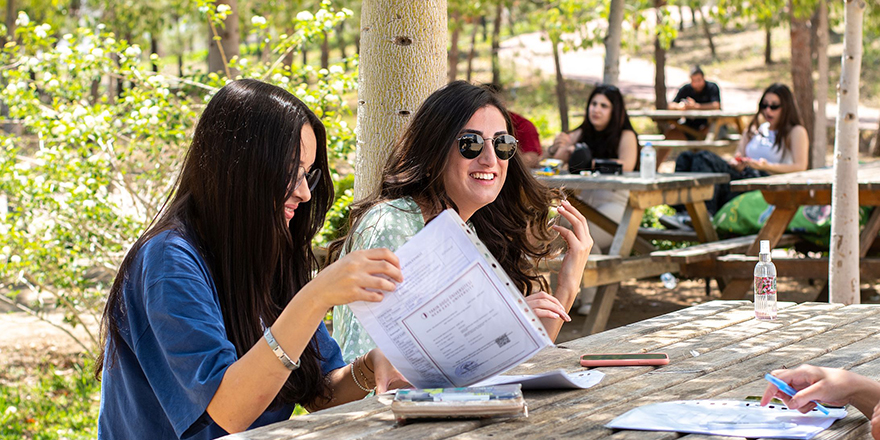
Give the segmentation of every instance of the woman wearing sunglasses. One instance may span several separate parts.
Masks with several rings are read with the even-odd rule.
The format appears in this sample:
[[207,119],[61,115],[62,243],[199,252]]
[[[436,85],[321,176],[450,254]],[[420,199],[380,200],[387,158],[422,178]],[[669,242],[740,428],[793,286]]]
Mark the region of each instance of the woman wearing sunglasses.
[[354,301],[381,301],[379,290],[391,290],[402,277],[396,257],[385,248],[354,252],[313,276],[317,263],[309,243],[322,224],[334,194],[328,172],[325,129],[311,110],[284,89],[254,80],[239,80],[226,85],[211,99],[199,121],[171,199],[125,256],[109,295],[101,325],[104,349],[97,361],[96,376],[103,379],[98,438],[212,438],[289,418],[297,402],[311,411],[362,398],[376,386],[380,392],[402,377],[376,349],[346,365],[322,321],[329,307]]
[[[353,205],[351,211],[351,231],[346,239],[335,242],[330,254],[380,247],[396,250],[445,209],[454,208],[462,219],[468,222],[500,263],[541,319],[550,335],[555,338],[564,322],[570,320],[567,313],[579,289],[584,267],[592,245],[586,220],[566,201],[559,208],[559,213],[573,225],[571,229],[552,226],[567,241],[568,249],[559,276],[559,283],[553,296],[539,290],[547,290],[546,281],[534,271],[533,261],[551,256],[549,243],[555,236],[547,226],[551,200],[556,194],[536,181],[516,154],[517,143],[508,114],[498,97],[487,89],[458,80],[441,88],[426,99],[392,149],[377,193]],[[352,359],[375,346],[348,307],[334,307],[334,337],[339,341],[345,358]]]
[[[683,152],[676,160],[675,172],[717,172],[728,173],[733,180],[801,171],[806,170],[808,165],[809,143],[807,131],[803,126],[792,94],[787,85],[776,83],[766,88],[760,100],[757,112],[744,132],[733,157],[726,161],[711,151]],[[737,194],[731,192],[729,184],[716,185],[715,195],[712,200],[706,202],[707,209],[712,215]]]
[[774,83],[765,90],[759,102],[758,111],[743,134],[733,159],[728,163],[740,173],[747,167],[770,174],[779,174],[806,170],[808,165],[809,143],[807,131],[803,126],[791,91],[784,84]]

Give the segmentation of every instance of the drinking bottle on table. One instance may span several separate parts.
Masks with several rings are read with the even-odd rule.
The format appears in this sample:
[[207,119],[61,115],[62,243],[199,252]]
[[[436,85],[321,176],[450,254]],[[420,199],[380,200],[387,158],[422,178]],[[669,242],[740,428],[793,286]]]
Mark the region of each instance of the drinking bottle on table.
[[777,316],[777,292],[776,269],[771,260],[769,240],[761,240],[760,244],[759,261],[756,265],[754,272],[754,292],[755,296],[754,301],[756,318],[760,320],[774,320]]

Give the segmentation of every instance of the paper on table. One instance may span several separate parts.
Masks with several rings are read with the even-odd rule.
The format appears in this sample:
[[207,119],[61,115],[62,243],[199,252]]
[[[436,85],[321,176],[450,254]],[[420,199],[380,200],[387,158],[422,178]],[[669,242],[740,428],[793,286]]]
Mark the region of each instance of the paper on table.
[[411,384],[419,388],[446,387],[463,387],[508,370],[531,357],[543,348],[552,344],[542,324],[494,257],[453,210],[446,210],[395,252],[400,261],[404,280],[395,291],[387,293],[380,303],[357,302],[348,304],[357,318],[389,360]]
[[809,439],[830,426],[836,420],[844,417],[848,414],[845,409],[831,409],[828,416],[814,409],[806,414],[778,405],[762,407],[757,402],[750,402],[723,400],[694,400],[692,401],[675,401],[642,406],[631,410],[608,423],[607,428],[679,432],[752,438],[761,438],[765,437],[795,439]]
[[604,373],[594,370],[574,371],[576,372],[566,373],[563,368],[543,373],[531,375],[501,375],[490,378],[473,385],[474,386],[489,386],[520,383],[523,390],[558,389],[587,389],[599,383],[604,377]]

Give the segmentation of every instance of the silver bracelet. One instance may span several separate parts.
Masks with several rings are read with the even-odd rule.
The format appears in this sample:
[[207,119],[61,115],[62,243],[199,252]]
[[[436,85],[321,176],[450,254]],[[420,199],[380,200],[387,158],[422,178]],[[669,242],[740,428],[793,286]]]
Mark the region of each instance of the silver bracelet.
[[350,365],[351,374],[355,384],[363,391],[368,393],[373,391],[373,389],[370,389],[363,386],[358,381],[354,371],[355,366],[355,362],[356,364],[358,358],[355,358],[355,359]]
[[300,358],[295,362],[293,362],[276,341],[271,332],[270,327],[266,327],[263,335],[270,348],[275,354],[281,362],[288,370],[293,371],[300,367]]

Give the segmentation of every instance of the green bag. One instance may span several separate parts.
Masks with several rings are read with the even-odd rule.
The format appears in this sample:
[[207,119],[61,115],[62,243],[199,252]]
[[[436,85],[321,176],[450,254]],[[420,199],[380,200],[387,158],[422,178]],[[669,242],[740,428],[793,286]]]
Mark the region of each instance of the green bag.
[[[766,203],[760,191],[752,191],[741,194],[728,202],[714,216],[713,223],[718,233],[724,236],[749,235],[758,233],[773,211],[775,207]],[[806,240],[822,247],[828,247],[830,243],[831,219],[831,205],[814,205],[800,207],[787,227],[787,231],[797,234]],[[864,225],[872,209],[865,207],[859,207],[859,224]]]

